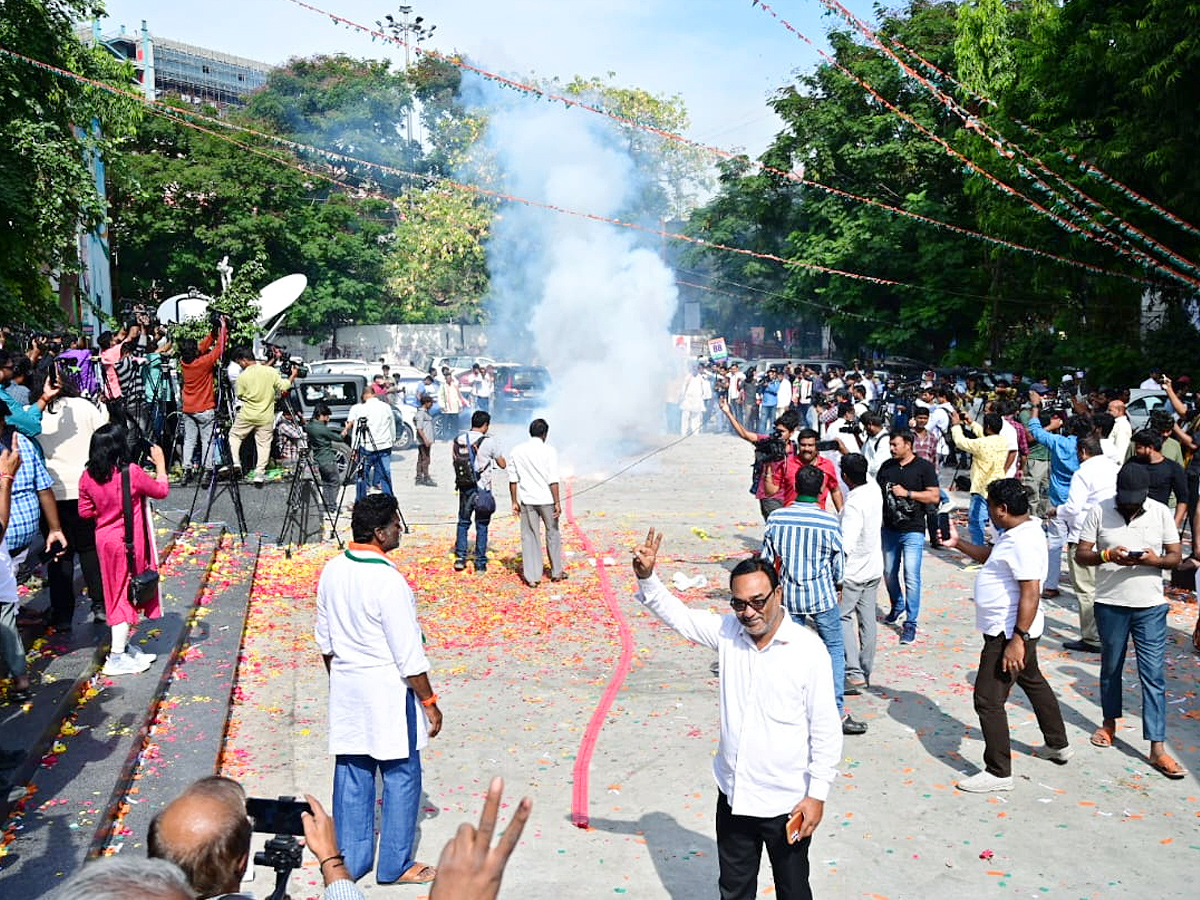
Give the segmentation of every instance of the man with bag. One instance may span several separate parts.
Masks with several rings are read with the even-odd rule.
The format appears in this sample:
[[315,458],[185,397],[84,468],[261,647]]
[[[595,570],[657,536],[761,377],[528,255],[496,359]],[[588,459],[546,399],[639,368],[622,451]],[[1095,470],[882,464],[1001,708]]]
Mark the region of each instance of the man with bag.
[[472,414],[470,431],[458,435],[452,444],[452,463],[455,476],[455,486],[459,493],[459,503],[454,570],[460,572],[466,569],[469,531],[473,517],[475,523],[476,539],[474,559],[476,573],[486,571],[488,526],[496,505],[492,489],[493,465],[504,470],[507,464],[495,441],[488,436],[491,417],[487,411],[478,410]]

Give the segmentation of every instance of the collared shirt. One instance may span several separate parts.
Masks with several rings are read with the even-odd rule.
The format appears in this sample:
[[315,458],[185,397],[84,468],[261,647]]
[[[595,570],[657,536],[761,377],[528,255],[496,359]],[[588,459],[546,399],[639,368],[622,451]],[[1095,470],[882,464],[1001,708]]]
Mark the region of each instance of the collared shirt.
[[780,578],[785,603],[791,615],[810,614],[838,606],[837,586],[843,581],[843,558],[841,529],[838,517],[819,508],[815,503],[798,502],[772,512],[767,519],[761,554],[766,561],[781,560]]
[[518,499],[521,504],[529,506],[553,504],[554,500],[550,486],[559,482],[557,451],[540,438],[532,437],[514,448],[506,459],[510,483],[518,486]]
[[502,455],[496,441],[489,435],[472,430],[456,436],[455,441],[460,448],[465,448],[467,444],[472,444],[475,448],[474,465],[478,488],[485,490],[492,490],[492,471],[499,466],[493,465]]
[[879,433],[873,436],[867,436],[863,444],[862,452],[868,462],[868,476],[870,480],[874,480],[883,462],[890,458],[890,436],[886,430],[881,429]]
[[[15,553],[31,543],[38,532],[41,510],[38,492],[53,487],[53,479],[46,468],[41,454],[32,441],[18,432],[17,439],[21,460],[21,465],[14,477],[11,494],[9,523],[4,538],[4,542],[9,551]],[[7,436],[2,439],[8,445],[12,441]]]
[[1116,489],[1116,479],[1120,466],[1107,457],[1102,455],[1084,460],[1072,477],[1067,499],[1057,510],[1057,516],[1067,528],[1067,543],[1078,543],[1084,518],[1090,509],[1102,501],[1114,497]]
[[1045,430],[1035,415],[1029,422],[1029,431],[1033,438],[1049,450],[1051,467],[1048,494],[1051,505],[1058,506],[1065,502],[1069,491],[1071,477],[1078,468],[1077,443],[1077,436],[1059,434]]
[[46,468],[53,480],[53,490],[56,500],[70,501],[78,499],[78,487],[89,457],[91,436],[110,419],[107,408],[97,406],[88,400],[78,397],[59,397],[53,401],[44,413],[42,421],[43,431],[39,438]]
[[937,454],[938,436],[927,427],[923,433],[917,433],[914,429],[913,453],[937,467]]
[[[1092,542],[1097,552],[1122,546],[1130,550],[1151,549],[1160,554],[1166,545],[1181,542],[1171,511],[1164,505],[1150,498],[1144,501],[1142,514],[1127,523],[1115,504],[1115,497],[1100,502],[1086,514],[1080,534],[1080,542]],[[1126,607],[1147,608],[1166,603],[1161,570],[1144,565],[1127,566],[1104,562],[1097,568],[1095,602]]]
[[1005,464],[1008,452],[1008,441],[1003,435],[997,434],[974,438],[969,438],[965,436],[961,425],[955,425],[950,429],[956,447],[972,455],[972,463],[970,473],[971,482],[970,493],[986,498],[988,485],[992,482],[1005,477]]
[[881,488],[873,478],[864,484],[850,489],[841,512],[842,539],[845,557],[844,570],[844,581],[858,584],[864,584],[883,577],[883,561],[881,537],[883,500]]
[[719,664],[720,738],[712,769],[718,787],[728,798],[733,814],[766,818],[787,814],[806,795],[825,802],[836,774],[842,747],[841,725],[834,694],[829,654],[819,636],[785,616],[771,642],[760,651],[734,615],[689,609],[654,576],[639,582],[638,600],[686,640],[717,650]]
[[408,584],[387,557],[371,545],[351,544],[348,550],[328,560],[318,583],[315,639],[322,655],[332,656],[329,686],[329,753],[334,754],[366,754],[378,760],[403,759],[428,745],[428,731],[423,715],[416,709],[416,747],[408,745],[407,677],[428,673],[429,665],[423,649],[414,596]]
[[276,399],[281,392],[289,390],[292,386],[291,381],[281,375],[279,371],[263,363],[246,366],[237,377],[235,388],[237,397],[243,402],[238,413],[238,420],[257,425],[271,426],[274,421]]
[[1125,414],[1115,418],[1113,428],[1110,434],[1110,439],[1113,443],[1114,458],[1120,462],[1125,459],[1132,437],[1132,428],[1130,420]]
[[367,422],[368,435],[363,446],[364,451],[391,451],[396,439],[395,424],[392,407],[377,397],[373,397],[351,407],[347,414],[347,421],[351,426],[350,436],[354,436],[357,423],[360,418],[365,418]]
[[[1048,559],[1047,544],[1040,520],[1030,517],[1027,521],[1000,533],[987,560],[977,574],[974,587],[974,599],[976,607],[976,624],[981,633],[994,636],[1001,633],[1010,638],[1017,623],[1021,581],[1041,581],[1047,571]],[[1044,629],[1044,616],[1040,606],[1028,631],[1032,638],[1040,637]]]

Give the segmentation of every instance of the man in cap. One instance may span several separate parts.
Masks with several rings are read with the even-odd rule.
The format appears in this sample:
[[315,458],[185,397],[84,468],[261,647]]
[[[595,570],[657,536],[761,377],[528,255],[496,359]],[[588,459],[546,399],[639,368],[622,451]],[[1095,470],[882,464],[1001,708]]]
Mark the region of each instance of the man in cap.
[[1181,562],[1181,538],[1169,508],[1149,497],[1150,477],[1144,465],[1130,461],[1118,472],[1115,496],[1091,508],[1084,521],[1075,557],[1080,565],[1097,566],[1095,616],[1101,643],[1100,693],[1103,721],[1090,740],[1096,747],[1112,747],[1122,712],[1122,675],[1128,642],[1132,636],[1142,690],[1143,737],[1150,742],[1149,763],[1170,779],[1183,779],[1187,771],[1165,751],[1166,728],[1165,663],[1168,603],[1163,591],[1162,570],[1172,570]]

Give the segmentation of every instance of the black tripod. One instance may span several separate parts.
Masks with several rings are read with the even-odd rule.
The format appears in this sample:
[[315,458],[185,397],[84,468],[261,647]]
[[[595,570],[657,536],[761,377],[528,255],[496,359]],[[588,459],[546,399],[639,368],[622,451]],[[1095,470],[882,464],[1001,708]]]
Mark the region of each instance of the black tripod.
[[[351,484],[356,484],[365,471],[366,462],[365,452],[377,452],[379,448],[369,428],[366,417],[357,419],[354,431],[350,461],[342,481],[342,487],[338,505],[339,513],[344,504],[346,491]],[[402,511],[397,507],[404,534],[411,533]],[[386,472],[388,492],[395,495],[390,471]]]
[[[315,492],[322,528],[327,523],[330,528],[330,537],[336,540],[340,550],[344,545],[336,529],[337,511],[331,508],[327,502],[322,481],[306,437],[301,444],[290,483],[285,516],[277,545],[289,544],[284,554],[290,559],[293,543],[303,543],[308,529],[311,501],[305,496],[307,491]],[[305,424],[303,415],[294,396],[288,394],[285,402],[302,428]],[[296,531],[297,541],[289,542],[289,535],[294,527]]]
[[[185,528],[193,519],[202,486],[206,486],[206,504],[202,521],[209,521],[216,497],[223,491],[229,494],[234,509],[240,536],[244,545],[248,530],[240,492],[237,462],[232,456],[228,434],[235,417],[232,388],[221,370],[218,374],[217,385],[218,402],[212,430],[207,446],[202,449],[201,469],[202,474],[197,480],[190,509],[181,526]],[[223,480],[220,476],[219,468],[224,468],[228,476]],[[225,465],[218,468],[217,457],[225,461]]]

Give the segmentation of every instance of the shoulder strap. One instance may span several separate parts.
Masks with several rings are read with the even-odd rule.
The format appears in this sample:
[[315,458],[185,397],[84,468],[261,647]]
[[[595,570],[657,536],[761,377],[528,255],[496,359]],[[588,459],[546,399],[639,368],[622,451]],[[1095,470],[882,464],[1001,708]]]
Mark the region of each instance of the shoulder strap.
[[121,479],[124,528],[124,542],[127,559],[129,575],[135,574],[136,565],[134,555],[134,546],[131,485],[129,467],[126,465],[121,467]]

